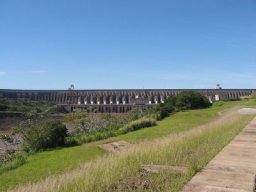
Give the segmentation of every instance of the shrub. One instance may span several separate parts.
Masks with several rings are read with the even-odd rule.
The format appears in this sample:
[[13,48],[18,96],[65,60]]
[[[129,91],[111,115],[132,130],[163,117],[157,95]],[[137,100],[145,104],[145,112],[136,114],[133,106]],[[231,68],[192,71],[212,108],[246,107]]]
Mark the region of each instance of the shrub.
[[175,97],[171,97],[169,98],[164,102],[166,103],[162,103],[160,104],[155,108],[154,108],[150,111],[148,112],[151,114],[155,114],[155,119],[160,120],[164,118],[169,116],[169,115],[175,111],[175,108],[174,103]]
[[175,111],[174,106],[170,105],[162,105],[164,106],[160,106],[159,111],[159,115],[157,119],[160,120],[164,118],[169,116],[169,115]]
[[211,106],[211,104],[207,98],[201,94],[197,92],[189,91],[185,91],[187,92],[182,92],[175,97],[175,106],[178,110],[197,109],[206,108],[210,106]]
[[180,110],[195,109],[206,108],[210,106],[211,104],[207,98],[201,94],[197,92],[189,91],[185,92],[182,92],[179,94],[175,96],[173,96],[165,100],[165,102],[160,104],[154,109],[149,112],[152,114],[157,114],[157,120],[160,120],[168,116],[174,112]]
[[65,145],[65,138],[67,135],[67,129],[65,125],[64,125],[59,121],[47,121],[45,122],[37,123],[33,125],[31,125],[23,131],[24,145],[25,149],[28,150],[34,151],[38,151],[43,149],[52,148]]
[[79,141],[76,137],[72,136],[68,136],[70,137],[66,137],[65,140],[65,146],[69,147],[79,145],[82,143],[80,142]]
[[144,115],[144,111],[142,109],[138,108],[133,108],[132,110],[127,113],[126,120],[128,122],[136,120],[143,117]]
[[132,131],[134,131],[138,130],[142,128],[151,127],[156,125],[156,120],[152,118],[144,118],[146,117],[139,119],[131,122],[126,125],[119,130],[122,134]]

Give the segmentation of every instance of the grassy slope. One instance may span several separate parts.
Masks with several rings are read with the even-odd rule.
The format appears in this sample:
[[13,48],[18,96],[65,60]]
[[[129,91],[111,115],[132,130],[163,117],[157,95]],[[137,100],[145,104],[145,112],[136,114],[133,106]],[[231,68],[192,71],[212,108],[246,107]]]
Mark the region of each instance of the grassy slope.
[[[136,191],[171,191],[175,192],[179,191],[184,184],[199,170],[205,166],[215,155],[237,135],[254,116],[252,115],[237,115],[230,116],[224,121],[212,124],[201,129],[196,129],[188,131],[182,135],[174,135],[152,141],[146,141],[137,145],[126,153],[122,153],[118,158],[111,156],[102,157],[93,162],[86,163],[78,169],[73,171],[69,171],[58,177],[51,177],[40,183],[19,188],[17,192],[26,191],[55,192],[59,191],[64,192],[86,191],[90,192],[97,191],[130,191],[127,186],[135,187]],[[180,165],[189,167],[189,173],[184,175],[167,173],[153,174],[146,173],[141,172],[141,166],[146,164],[165,165]],[[145,189],[141,183],[146,183],[147,188]]]
[[253,101],[249,100],[247,101],[238,101],[230,102],[220,103],[221,105],[217,104],[210,108],[206,109],[186,111],[177,113],[161,121],[159,121],[157,126],[139,130],[138,131],[127,133],[129,134],[122,135],[117,138],[122,139],[132,142],[135,142],[140,141],[144,139],[152,139],[157,138],[171,134],[190,129],[199,125],[202,125],[217,117],[219,112],[223,112],[233,107],[238,106],[252,106],[256,104]]
[[7,188],[12,187],[25,182],[33,182],[45,178],[50,175],[62,173],[65,170],[71,169],[77,167],[81,163],[89,160],[94,159],[98,156],[104,153],[95,143],[74,147],[60,149],[38,153],[29,157],[27,163],[20,167],[14,170],[4,173],[0,175],[0,191],[5,191]]
[[[90,160],[94,159],[104,153],[97,146],[102,143],[115,140],[124,139],[133,142],[137,142],[143,139],[150,139],[159,137],[175,133],[193,128],[195,126],[203,124],[213,119],[217,116],[217,112],[225,110],[237,104],[241,104],[241,102],[232,102],[218,107],[213,107],[209,109],[202,110],[198,110],[178,113],[160,122],[158,122],[158,126],[144,129],[114,138],[109,139],[80,146],[44,152],[33,155],[29,157],[28,163],[20,167],[15,170],[0,175],[0,190],[3,191],[8,188],[16,186],[28,182],[32,182],[44,179],[45,178],[50,175],[62,173],[68,169],[76,168],[80,163]],[[251,104],[247,102],[248,106]]]

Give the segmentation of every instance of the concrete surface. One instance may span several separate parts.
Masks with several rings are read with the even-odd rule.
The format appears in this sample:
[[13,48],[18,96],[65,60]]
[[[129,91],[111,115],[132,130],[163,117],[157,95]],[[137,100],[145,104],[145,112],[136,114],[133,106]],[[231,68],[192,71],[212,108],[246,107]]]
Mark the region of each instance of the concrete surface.
[[200,172],[195,175],[192,179],[181,191],[184,192],[253,192],[255,187],[256,163],[256,118],[254,118],[249,125],[245,127],[243,131],[229,144]]

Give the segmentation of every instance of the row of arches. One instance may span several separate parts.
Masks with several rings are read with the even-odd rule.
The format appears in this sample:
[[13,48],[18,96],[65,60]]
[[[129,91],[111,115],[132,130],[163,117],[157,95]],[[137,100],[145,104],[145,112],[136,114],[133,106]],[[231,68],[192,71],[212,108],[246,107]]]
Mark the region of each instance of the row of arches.
[[[154,104],[163,103],[168,97],[176,95],[181,92],[187,90],[112,90],[78,91],[73,90],[71,91],[11,91],[6,90],[4,91],[0,91],[3,95],[13,98],[23,98],[33,100],[40,100],[47,101],[58,104],[75,104],[86,105],[99,104],[97,105],[106,104],[118,104],[116,105],[125,104],[134,104],[138,98],[144,99],[145,104]],[[217,94],[219,99],[231,99],[238,98],[244,96],[248,96],[256,90],[251,89],[247,89],[229,90],[206,90],[193,90],[203,94],[209,98],[210,97],[214,100]]]

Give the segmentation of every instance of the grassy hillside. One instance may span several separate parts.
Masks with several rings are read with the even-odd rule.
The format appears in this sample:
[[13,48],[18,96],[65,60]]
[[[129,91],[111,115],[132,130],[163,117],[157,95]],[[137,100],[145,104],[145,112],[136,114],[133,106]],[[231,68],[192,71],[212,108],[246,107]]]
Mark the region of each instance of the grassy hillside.
[[[183,112],[178,113],[159,122],[157,126],[129,133],[118,137],[79,146],[38,153],[29,157],[28,162],[22,166],[14,170],[4,173],[0,177],[0,190],[4,191],[9,188],[12,188],[18,185],[24,184],[28,182],[33,182],[42,180],[51,175],[56,175],[77,167],[87,161],[95,159],[103,155],[105,153],[98,148],[99,144],[110,142],[110,141],[123,139],[135,143],[139,143],[146,139],[147,140],[156,139],[170,134],[174,134],[188,130],[200,125],[202,125],[218,117],[220,112],[227,110],[237,105],[253,105],[253,101],[244,101],[242,102],[232,102],[220,103],[208,109]],[[232,138],[252,117],[238,118],[238,122],[233,122],[232,126],[227,124],[225,129],[230,130],[231,134],[226,137],[223,136],[223,142],[217,150],[213,150],[211,155],[207,155],[207,160],[202,160],[206,162]],[[136,164],[133,158],[128,165],[132,162],[131,167],[128,166],[129,169],[136,171],[138,165],[142,163],[139,159],[141,155],[131,157],[139,160]],[[108,157],[103,161],[112,161],[112,157]],[[123,174],[122,166],[127,167],[127,165],[120,165],[121,174]],[[143,144],[137,144],[143,148],[148,145]],[[112,174],[111,170],[101,170],[102,172],[108,171]],[[102,189],[110,186],[107,183]],[[131,172],[137,176],[138,172]],[[184,152],[184,158],[187,158]],[[214,142],[219,143],[215,139]],[[159,156],[158,152],[155,156]],[[218,129],[220,134],[221,130]],[[166,153],[170,155],[172,153]],[[103,182],[101,186],[106,182]],[[205,137],[203,136],[199,138]]]
[[[108,156],[100,158],[95,161],[86,163],[78,169],[73,171],[69,171],[64,174],[57,177],[51,177],[42,182],[17,189],[17,191],[69,191],[129,191],[131,188],[137,191],[179,191],[184,184],[199,170],[205,166],[225,145],[229,143],[232,138],[239,133],[242,129],[254,116],[250,116],[233,114],[228,116],[222,121],[187,131],[182,134],[176,134],[151,141],[145,141],[137,145],[127,152],[118,157]],[[142,165],[170,165],[185,166],[189,168],[188,174],[182,175],[183,174],[164,173],[154,174],[141,171]]]

